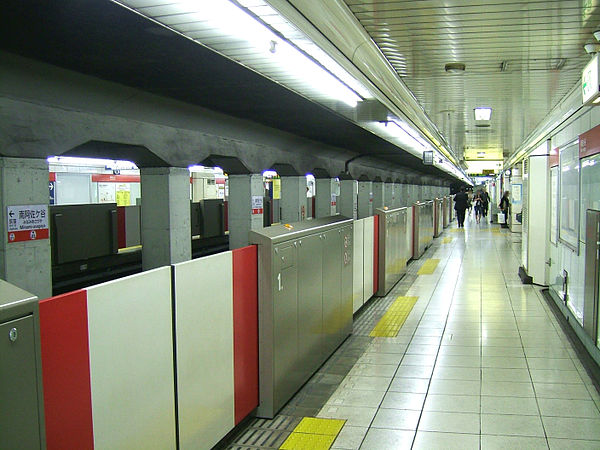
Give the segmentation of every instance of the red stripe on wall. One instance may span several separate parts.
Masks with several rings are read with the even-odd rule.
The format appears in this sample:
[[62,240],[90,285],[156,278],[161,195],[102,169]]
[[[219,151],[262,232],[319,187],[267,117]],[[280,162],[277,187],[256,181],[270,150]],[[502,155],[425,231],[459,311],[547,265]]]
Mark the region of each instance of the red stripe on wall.
[[236,425],[258,406],[258,297],[257,246],[250,246],[232,251],[233,265],[233,318],[234,340],[234,389],[235,421]]
[[140,182],[140,175],[123,175],[101,174],[92,174],[92,182],[112,182],[121,183]]
[[550,151],[549,162],[549,167],[554,167],[559,165],[559,148],[555,148]]
[[579,136],[579,157],[582,158],[600,153],[600,126],[597,126]]
[[374,247],[373,252],[374,250],[373,263],[373,294],[377,293],[379,286],[379,265],[378,261],[379,251],[379,216],[375,214],[374,219]]
[[124,206],[117,206],[117,226],[118,248],[126,248],[126,214]]
[[87,309],[87,291],[81,290],[44,300],[39,303],[41,348],[47,450],[75,449],[94,449],[90,378]]
[[49,172],[49,181],[51,182],[56,181],[56,173],[54,172]]

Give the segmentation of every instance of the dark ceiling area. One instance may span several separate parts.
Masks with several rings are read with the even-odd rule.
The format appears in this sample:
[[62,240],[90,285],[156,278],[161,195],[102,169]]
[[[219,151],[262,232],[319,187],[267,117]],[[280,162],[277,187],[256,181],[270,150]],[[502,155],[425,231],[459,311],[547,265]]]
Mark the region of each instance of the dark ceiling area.
[[206,48],[179,35],[160,28],[150,21],[108,0],[87,1],[75,0],[62,0],[58,2],[38,0],[10,0],[3,3],[3,11],[0,17],[1,48],[6,51],[93,76],[207,108],[292,133],[313,140],[361,154],[370,155],[375,159],[399,165],[409,170],[453,182],[458,181],[434,166],[424,166],[421,160],[391,144],[336,113],[297,94],[274,82]]

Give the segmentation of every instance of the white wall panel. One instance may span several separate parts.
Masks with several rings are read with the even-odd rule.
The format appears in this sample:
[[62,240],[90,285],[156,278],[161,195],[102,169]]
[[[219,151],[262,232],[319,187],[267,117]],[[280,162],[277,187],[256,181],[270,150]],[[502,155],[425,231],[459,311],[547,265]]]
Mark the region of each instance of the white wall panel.
[[529,158],[528,207],[528,229],[527,255],[528,267],[528,274],[533,278],[533,282],[537,284],[544,285],[548,284],[547,270],[548,266],[546,262],[548,258],[549,251],[548,246],[549,242],[550,220],[549,209],[550,201],[549,197],[550,193],[549,181],[548,160],[548,156],[535,156]]
[[365,219],[354,220],[354,232],[353,255],[353,312],[356,312],[363,304],[364,289],[363,272],[363,243],[364,223]]
[[234,427],[233,307],[232,252],[225,252],[219,254],[175,265],[175,308],[176,326],[178,406],[180,449],[210,449]]
[[374,266],[373,268],[374,245],[374,217],[364,218],[363,247],[363,304],[367,302],[373,295],[373,274]]
[[87,289],[90,365],[94,443],[95,449],[175,449],[175,432],[172,321],[171,298],[171,271],[168,266],[99,285]]
[[69,204],[84,204],[91,203],[92,199],[91,188],[91,174],[69,173],[57,173],[56,176],[55,199],[55,203],[60,205]]

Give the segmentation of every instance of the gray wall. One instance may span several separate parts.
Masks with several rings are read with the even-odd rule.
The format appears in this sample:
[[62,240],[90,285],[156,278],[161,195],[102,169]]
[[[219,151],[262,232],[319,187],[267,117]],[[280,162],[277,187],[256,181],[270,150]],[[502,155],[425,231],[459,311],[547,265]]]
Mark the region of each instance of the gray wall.
[[[0,121],[2,128],[0,135],[0,155],[19,157],[45,158],[50,155],[59,155],[91,140],[102,141],[144,146],[172,166],[183,167],[200,162],[210,154],[216,154],[239,157],[253,172],[258,173],[278,162],[288,162],[303,174],[317,167],[327,169],[333,177],[343,170],[345,161],[355,155],[345,150],[328,146],[277,130],[195,106],[27,59],[0,51],[0,69],[2,76],[0,87]],[[389,165],[369,160],[353,162],[350,173],[393,178],[405,170],[400,167],[390,169]],[[107,154],[110,158],[119,156]]]

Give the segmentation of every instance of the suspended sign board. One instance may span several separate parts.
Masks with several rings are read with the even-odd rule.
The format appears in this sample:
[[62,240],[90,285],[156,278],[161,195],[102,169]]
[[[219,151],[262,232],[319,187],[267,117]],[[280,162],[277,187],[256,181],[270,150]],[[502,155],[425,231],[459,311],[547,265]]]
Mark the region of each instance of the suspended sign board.
[[48,218],[48,205],[26,205],[22,206],[7,206],[7,237],[9,243],[19,242],[33,240],[48,239],[49,235]]
[[599,71],[599,65],[600,63],[599,54],[595,54],[594,56],[584,69],[582,75],[582,100],[584,105],[598,104],[600,100]]
[[423,154],[423,164],[426,165],[433,165],[433,151],[424,151]]

